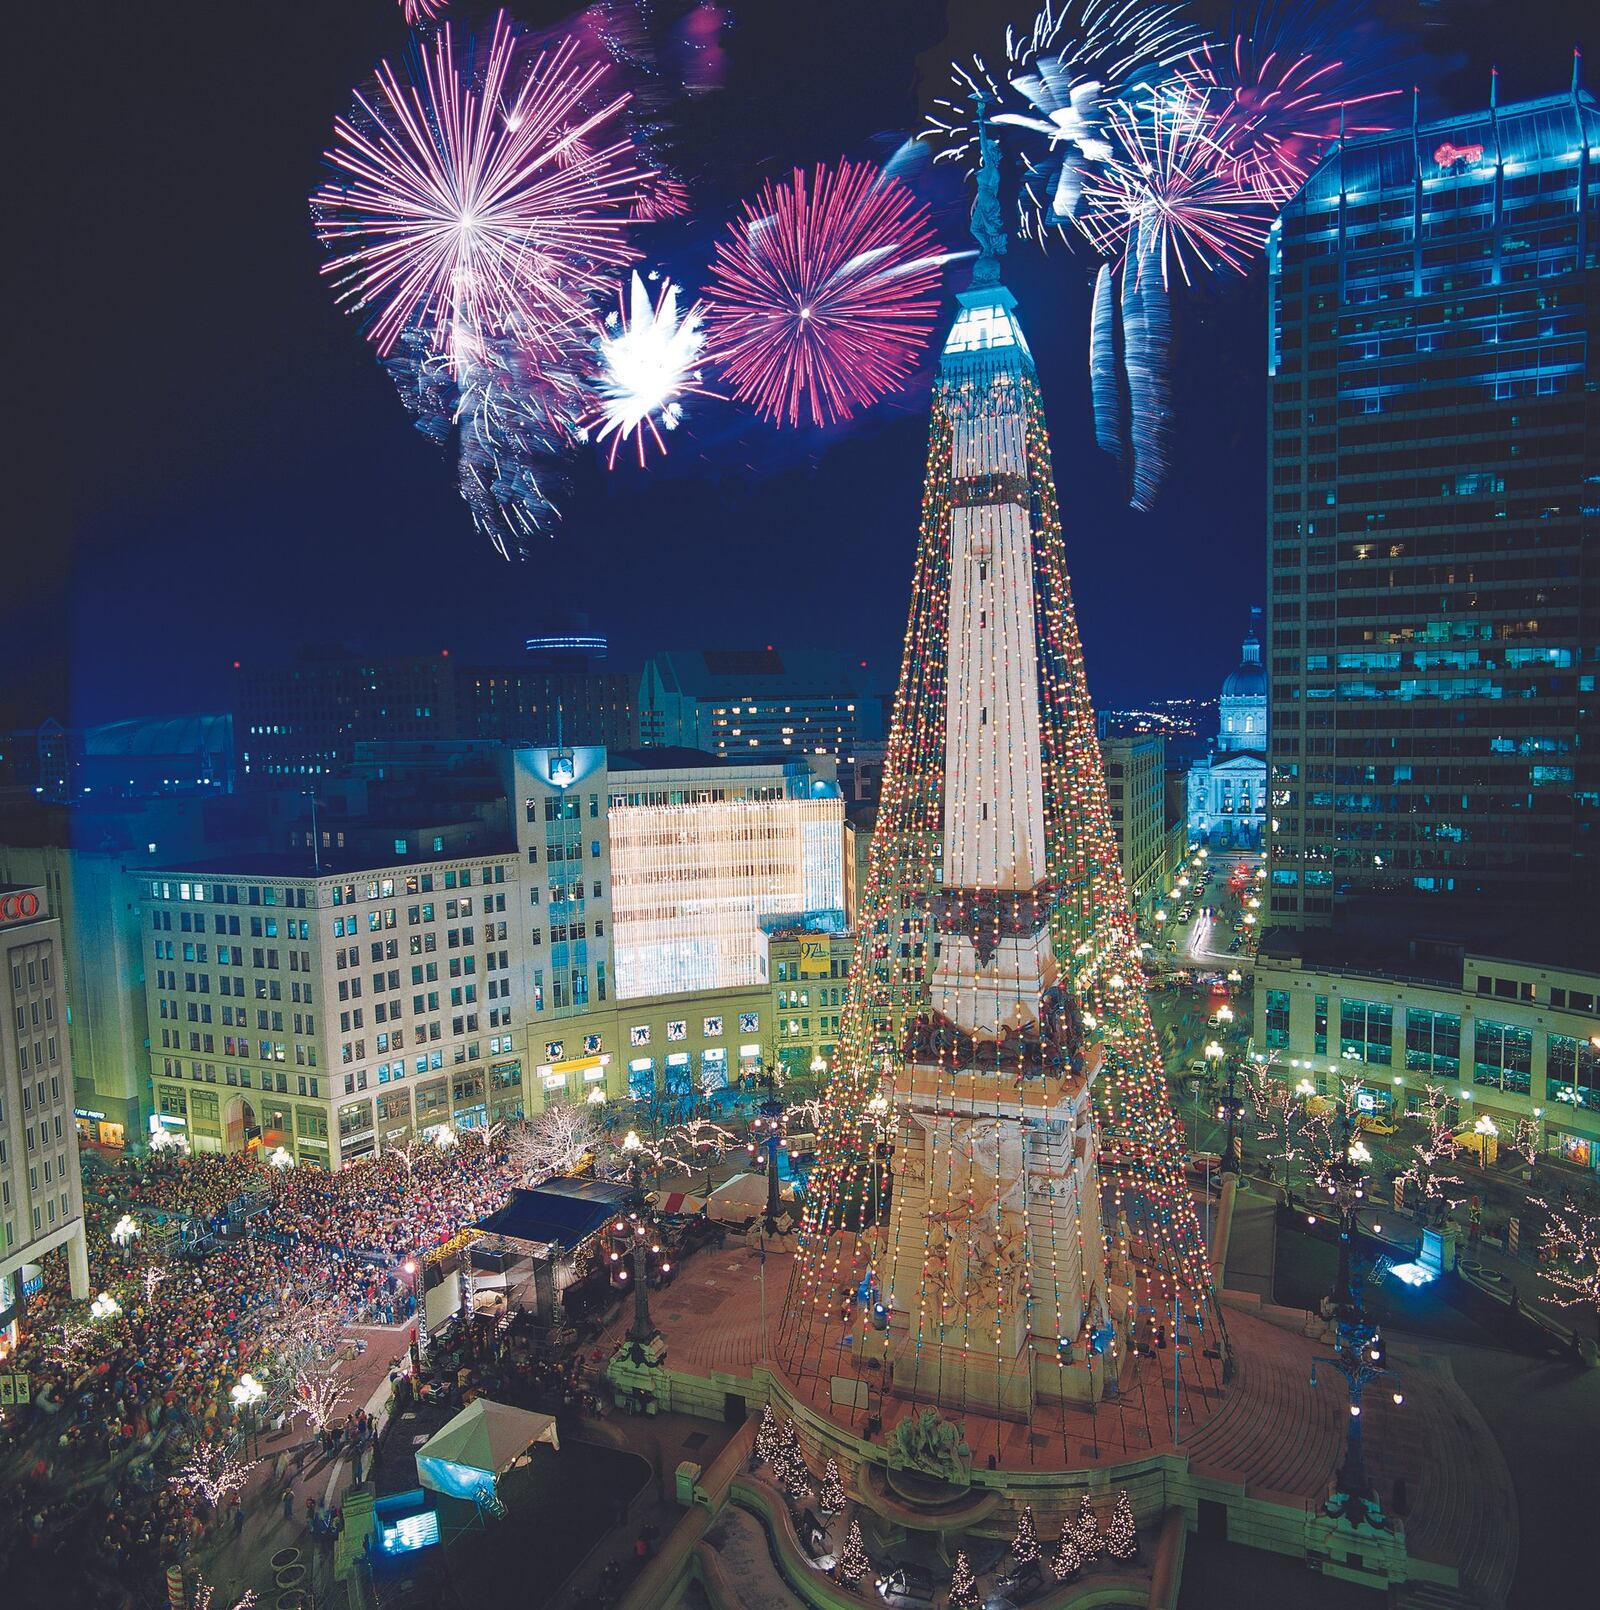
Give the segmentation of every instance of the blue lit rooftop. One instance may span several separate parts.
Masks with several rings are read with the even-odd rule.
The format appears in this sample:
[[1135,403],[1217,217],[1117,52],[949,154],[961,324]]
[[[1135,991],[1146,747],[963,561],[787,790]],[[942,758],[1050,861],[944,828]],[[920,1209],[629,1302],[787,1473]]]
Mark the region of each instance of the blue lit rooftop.
[[1498,165],[1510,171],[1520,166],[1576,161],[1584,148],[1600,159],[1600,107],[1587,90],[1573,92],[1351,138],[1331,148],[1284,211],[1336,202],[1342,191],[1347,197],[1411,189],[1420,177],[1425,189],[1433,183],[1490,176]]

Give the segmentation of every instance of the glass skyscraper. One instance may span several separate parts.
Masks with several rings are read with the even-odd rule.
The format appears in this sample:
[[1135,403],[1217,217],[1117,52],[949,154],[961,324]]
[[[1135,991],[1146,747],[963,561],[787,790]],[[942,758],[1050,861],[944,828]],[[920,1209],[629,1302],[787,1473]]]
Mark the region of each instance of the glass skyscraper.
[[1315,927],[1332,922],[1337,901],[1368,894],[1427,896],[1436,916],[1451,896],[1541,904],[1600,885],[1600,723],[1596,720],[1600,593],[1600,267],[1600,111],[1575,82],[1570,94],[1352,140],[1331,151],[1280,216],[1270,241],[1270,912],[1275,927]]

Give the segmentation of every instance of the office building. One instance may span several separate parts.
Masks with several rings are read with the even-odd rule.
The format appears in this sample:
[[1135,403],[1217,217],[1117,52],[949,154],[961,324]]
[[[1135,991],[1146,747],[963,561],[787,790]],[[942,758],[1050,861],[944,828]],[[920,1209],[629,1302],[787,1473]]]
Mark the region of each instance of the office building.
[[83,729],[68,729],[52,719],[34,728],[10,732],[0,744],[0,797],[32,797],[55,803],[77,803],[171,795],[213,795],[230,793],[234,785],[234,747],[231,717],[222,713],[117,721]]
[[1596,897],[1600,772],[1596,717],[1600,592],[1596,585],[1597,320],[1600,316],[1600,110],[1575,81],[1571,93],[1350,140],[1331,150],[1283,212],[1269,241],[1271,822],[1270,920],[1293,929],[1330,924],[1343,904],[1367,895],[1521,904]]
[[639,744],[637,674],[594,667],[601,654],[545,648],[518,664],[468,667],[447,654],[385,658],[355,655],[343,650],[307,650],[289,665],[235,667],[234,719],[239,782],[256,789],[309,785],[345,772],[362,745],[415,743],[441,745],[474,740],[513,745],[576,743],[630,750]]
[[467,855],[432,847],[442,836],[418,826],[381,865],[336,846],[320,852],[321,871],[312,871],[304,848],[133,873],[149,955],[145,974],[155,1126],[177,1133],[195,1152],[284,1149],[299,1162],[334,1168],[446,1123],[470,1129],[521,1112],[522,1070],[513,1017],[513,982],[520,969],[522,938],[515,905],[517,862],[508,845]]
[[[768,938],[781,930],[785,974],[799,975],[802,934],[821,940],[824,975],[845,915],[843,808],[828,760],[801,756],[744,761],[664,749],[609,755],[600,748],[511,750],[468,744],[449,767],[430,743],[364,746],[350,775],[317,789],[316,812],[294,791],[273,802],[274,849],[143,866],[123,877],[135,940],[142,981],[149,1050],[135,1061],[150,1085],[150,1125],[182,1135],[194,1151],[285,1150],[299,1162],[334,1168],[448,1124],[470,1129],[516,1117],[555,1099],[602,1101],[711,1088],[758,1075],[776,1054],[777,1027]],[[810,1061],[829,1040],[825,1018],[796,1011],[787,1046]]]
[[1218,703],[1217,740],[1209,752],[1191,766],[1188,776],[1188,838],[1192,843],[1223,848],[1259,849],[1266,817],[1267,772],[1268,687],[1258,633],[1259,611],[1254,611],[1252,628],[1242,644],[1241,663],[1224,681]]
[[640,694],[641,737],[646,746],[686,747],[723,755],[753,753],[769,758],[786,750],[844,758],[855,753],[858,741],[882,738],[882,702],[867,692],[864,669],[841,654],[821,650],[779,651],[770,648],[735,650],[678,650],[658,654],[645,665]]
[[562,656],[552,653],[538,655],[530,664],[479,668],[460,668],[458,706],[462,717],[463,735],[519,746],[578,744],[630,751],[640,744],[637,673],[598,669],[591,665],[561,662]]
[[1173,838],[1169,831],[1163,737],[1158,735],[1101,737],[1100,741],[1110,813],[1130,902],[1137,920],[1147,920],[1165,900],[1176,865],[1181,864],[1186,844],[1178,844],[1176,863],[1173,858]]
[[73,1086],[59,930],[44,887],[0,883],[0,985],[5,995],[5,1010],[0,1012],[0,1356],[14,1344],[18,1314],[27,1291],[39,1277],[38,1262],[57,1248],[66,1248],[71,1291],[80,1301],[90,1296],[76,1129],[73,1120]]
[[466,735],[457,708],[457,673],[446,651],[432,655],[357,656],[340,649],[303,650],[289,665],[234,665],[233,715],[239,785],[255,787],[307,786],[344,768],[357,741],[453,738]]

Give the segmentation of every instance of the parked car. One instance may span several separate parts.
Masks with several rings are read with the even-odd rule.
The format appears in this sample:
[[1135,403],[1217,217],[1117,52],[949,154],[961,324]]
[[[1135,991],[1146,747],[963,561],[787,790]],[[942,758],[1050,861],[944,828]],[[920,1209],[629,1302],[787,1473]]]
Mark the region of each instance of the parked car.
[[932,1574],[924,1567],[910,1563],[902,1563],[895,1566],[884,1576],[875,1581],[876,1590],[885,1603],[892,1606],[913,1608],[934,1605],[937,1595],[937,1588]]
[[1382,1136],[1392,1135],[1398,1132],[1398,1124],[1386,1115],[1375,1113],[1361,1113],[1358,1119],[1358,1127],[1361,1132]]

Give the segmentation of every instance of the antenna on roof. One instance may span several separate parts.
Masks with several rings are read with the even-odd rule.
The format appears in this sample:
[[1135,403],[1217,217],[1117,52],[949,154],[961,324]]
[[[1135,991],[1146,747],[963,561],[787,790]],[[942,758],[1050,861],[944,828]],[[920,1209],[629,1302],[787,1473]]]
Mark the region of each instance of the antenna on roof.
[[1491,81],[1489,107],[1491,111],[1496,109],[1498,101],[1498,83],[1499,75],[1498,66],[1491,67]]
[[1414,84],[1412,102],[1412,122],[1414,132],[1420,127],[1420,86]]
[[1581,47],[1575,46],[1573,53],[1573,65],[1571,87],[1571,92],[1575,100],[1579,92],[1581,85],[1582,51]]

